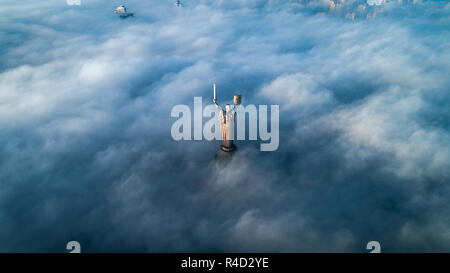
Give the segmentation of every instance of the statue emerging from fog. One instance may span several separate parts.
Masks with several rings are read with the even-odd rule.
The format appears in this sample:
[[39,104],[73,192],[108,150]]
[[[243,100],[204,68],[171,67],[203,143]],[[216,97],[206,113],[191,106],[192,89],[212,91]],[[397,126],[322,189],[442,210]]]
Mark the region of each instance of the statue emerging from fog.
[[216,86],[214,83],[214,96],[213,101],[215,105],[219,111],[219,115],[221,126],[222,135],[223,143],[221,146],[221,150],[226,152],[230,152],[236,149],[236,147],[233,142],[234,136],[234,132],[235,114],[236,108],[241,102],[241,95],[234,95],[234,106],[232,107],[226,103],[225,110],[220,107],[217,103],[216,92]]

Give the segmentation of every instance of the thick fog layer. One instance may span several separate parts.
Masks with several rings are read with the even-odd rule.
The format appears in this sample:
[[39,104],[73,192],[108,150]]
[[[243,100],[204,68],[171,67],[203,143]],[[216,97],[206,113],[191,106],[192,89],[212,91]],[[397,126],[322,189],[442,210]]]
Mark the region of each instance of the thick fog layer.
[[[85,252],[134,252],[225,251],[280,252],[301,251],[366,252],[367,241],[378,240],[384,252],[409,251],[450,251],[450,4],[446,1],[282,1],[242,0],[204,1],[184,0],[184,7],[175,7],[171,1],[120,1],[81,0],[81,5],[68,5],[65,0],[37,1],[0,1],[0,252],[64,252],[67,241],[78,240]],[[220,141],[174,141],[169,132],[175,119],[170,116],[171,108],[179,103],[193,106],[193,96],[202,96],[204,105],[212,103],[212,85],[215,81],[220,103],[231,102],[233,94],[241,92],[243,104],[280,104],[280,145],[276,152],[260,152],[258,141],[237,141],[238,150],[229,163],[214,160]],[[122,19],[112,12],[122,2],[135,17]]]

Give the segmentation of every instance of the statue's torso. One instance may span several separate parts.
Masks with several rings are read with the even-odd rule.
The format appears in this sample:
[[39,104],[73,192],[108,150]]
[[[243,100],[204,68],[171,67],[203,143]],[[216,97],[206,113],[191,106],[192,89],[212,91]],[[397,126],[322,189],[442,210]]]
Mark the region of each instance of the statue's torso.
[[235,112],[233,110],[229,110],[228,112],[225,110],[221,110],[223,111],[219,111],[219,115],[221,122],[222,123],[231,124],[229,125],[234,124],[234,116]]

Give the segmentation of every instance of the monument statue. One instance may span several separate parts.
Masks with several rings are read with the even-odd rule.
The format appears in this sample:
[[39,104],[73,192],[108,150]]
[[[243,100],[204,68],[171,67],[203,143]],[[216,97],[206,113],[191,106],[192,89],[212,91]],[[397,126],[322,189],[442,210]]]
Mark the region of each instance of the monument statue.
[[241,95],[235,95],[233,101],[234,105],[232,109],[228,103],[225,107],[225,110],[220,107],[217,103],[216,92],[216,86],[214,83],[214,94],[213,101],[215,105],[219,111],[219,115],[221,126],[222,135],[223,143],[221,146],[221,150],[227,152],[232,152],[237,148],[233,142],[234,136],[234,132],[235,114],[236,108],[241,102]]

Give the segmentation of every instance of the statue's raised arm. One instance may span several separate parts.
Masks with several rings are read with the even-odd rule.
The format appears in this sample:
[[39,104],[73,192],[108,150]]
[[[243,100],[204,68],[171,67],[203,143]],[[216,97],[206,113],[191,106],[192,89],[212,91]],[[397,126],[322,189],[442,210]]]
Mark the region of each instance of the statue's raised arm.
[[234,95],[233,101],[234,105],[232,111],[233,115],[236,111],[236,109],[241,103],[241,96],[242,98],[241,94],[237,94],[239,95]]

